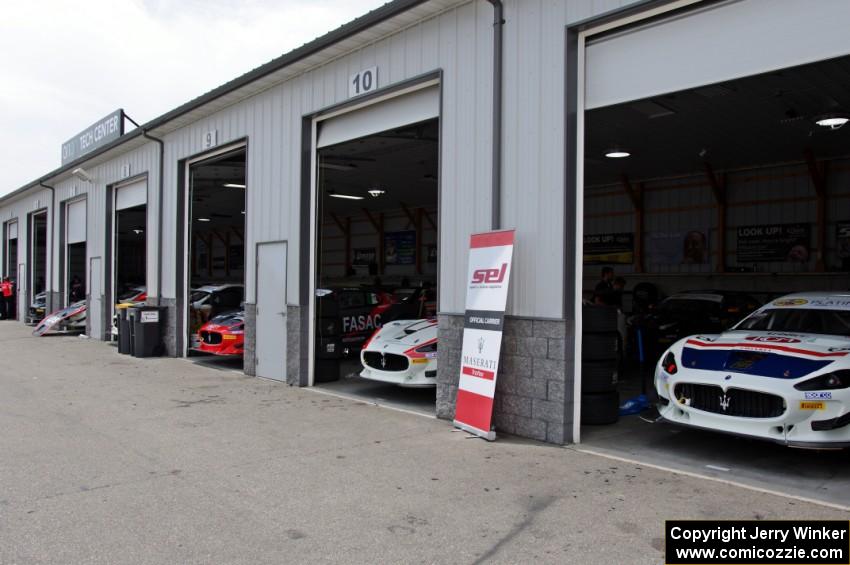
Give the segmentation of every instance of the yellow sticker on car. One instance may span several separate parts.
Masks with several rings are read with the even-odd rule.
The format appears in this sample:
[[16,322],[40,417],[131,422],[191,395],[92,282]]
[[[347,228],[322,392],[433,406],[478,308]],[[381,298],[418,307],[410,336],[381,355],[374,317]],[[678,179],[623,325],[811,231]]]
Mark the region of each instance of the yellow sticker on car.
[[419,364],[428,363],[428,359],[422,358],[413,358],[415,359],[411,359],[411,363],[414,364]]
[[237,338],[237,336],[236,335],[228,334],[224,334],[222,337],[223,340],[236,340]]
[[800,410],[825,410],[826,406],[825,402],[817,401],[800,401],[799,406]]

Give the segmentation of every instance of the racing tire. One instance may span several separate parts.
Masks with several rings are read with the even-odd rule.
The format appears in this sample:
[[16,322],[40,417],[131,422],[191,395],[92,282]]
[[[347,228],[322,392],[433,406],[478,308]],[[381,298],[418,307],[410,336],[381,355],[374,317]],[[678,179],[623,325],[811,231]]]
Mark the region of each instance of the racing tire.
[[616,423],[619,418],[619,395],[617,391],[610,391],[610,392],[594,394],[582,394],[581,399],[581,424],[586,425],[606,425]]
[[619,334],[615,332],[587,334],[582,335],[582,361],[605,361],[618,359],[618,354]]
[[586,361],[582,363],[581,372],[581,385],[582,393],[604,393],[615,391],[617,386],[617,377],[618,373],[616,360],[609,360],[605,361]]
[[333,359],[317,359],[315,364],[314,381],[318,383],[339,381],[340,377],[340,364],[339,360]]
[[593,333],[614,332],[618,331],[618,310],[616,306],[594,305],[583,307],[582,320],[583,333]]

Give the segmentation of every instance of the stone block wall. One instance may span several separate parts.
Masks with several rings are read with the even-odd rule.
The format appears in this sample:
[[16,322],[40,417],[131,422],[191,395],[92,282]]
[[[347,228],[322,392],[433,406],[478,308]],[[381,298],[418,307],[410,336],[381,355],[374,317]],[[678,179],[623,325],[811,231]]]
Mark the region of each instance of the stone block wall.
[[244,345],[243,368],[244,374],[253,376],[256,375],[256,304],[246,302],[244,305],[245,312],[244,333]]
[[[572,441],[572,418],[573,402],[571,369],[567,368],[567,322],[562,320],[546,320],[506,317],[494,407],[494,420],[496,431],[556,444],[564,444]],[[460,366],[463,325],[463,316],[451,315],[439,315],[439,337],[437,391],[437,417],[453,420]]]

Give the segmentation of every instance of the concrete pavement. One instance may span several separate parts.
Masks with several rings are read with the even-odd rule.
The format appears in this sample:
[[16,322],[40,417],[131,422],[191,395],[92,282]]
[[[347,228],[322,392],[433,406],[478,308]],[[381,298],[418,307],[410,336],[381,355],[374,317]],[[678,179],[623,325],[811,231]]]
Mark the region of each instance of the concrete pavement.
[[138,360],[119,355],[110,345],[74,337],[31,338],[27,328],[2,321],[0,339],[0,563],[152,563],[602,563],[662,563],[664,518],[819,518],[848,519],[845,511],[507,437],[490,444],[456,431],[447,422],[394,411],[173,359]]

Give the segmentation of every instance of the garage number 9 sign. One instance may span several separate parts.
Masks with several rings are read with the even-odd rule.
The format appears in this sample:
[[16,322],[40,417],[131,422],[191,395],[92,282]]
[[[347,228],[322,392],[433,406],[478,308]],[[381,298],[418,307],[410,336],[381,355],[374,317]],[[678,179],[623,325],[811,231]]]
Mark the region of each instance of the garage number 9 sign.
[[377,88],[377,67],[373,67],[359,71],[351,76],[349,83],[349,97],[353,97],[365,94],[374,90]]

